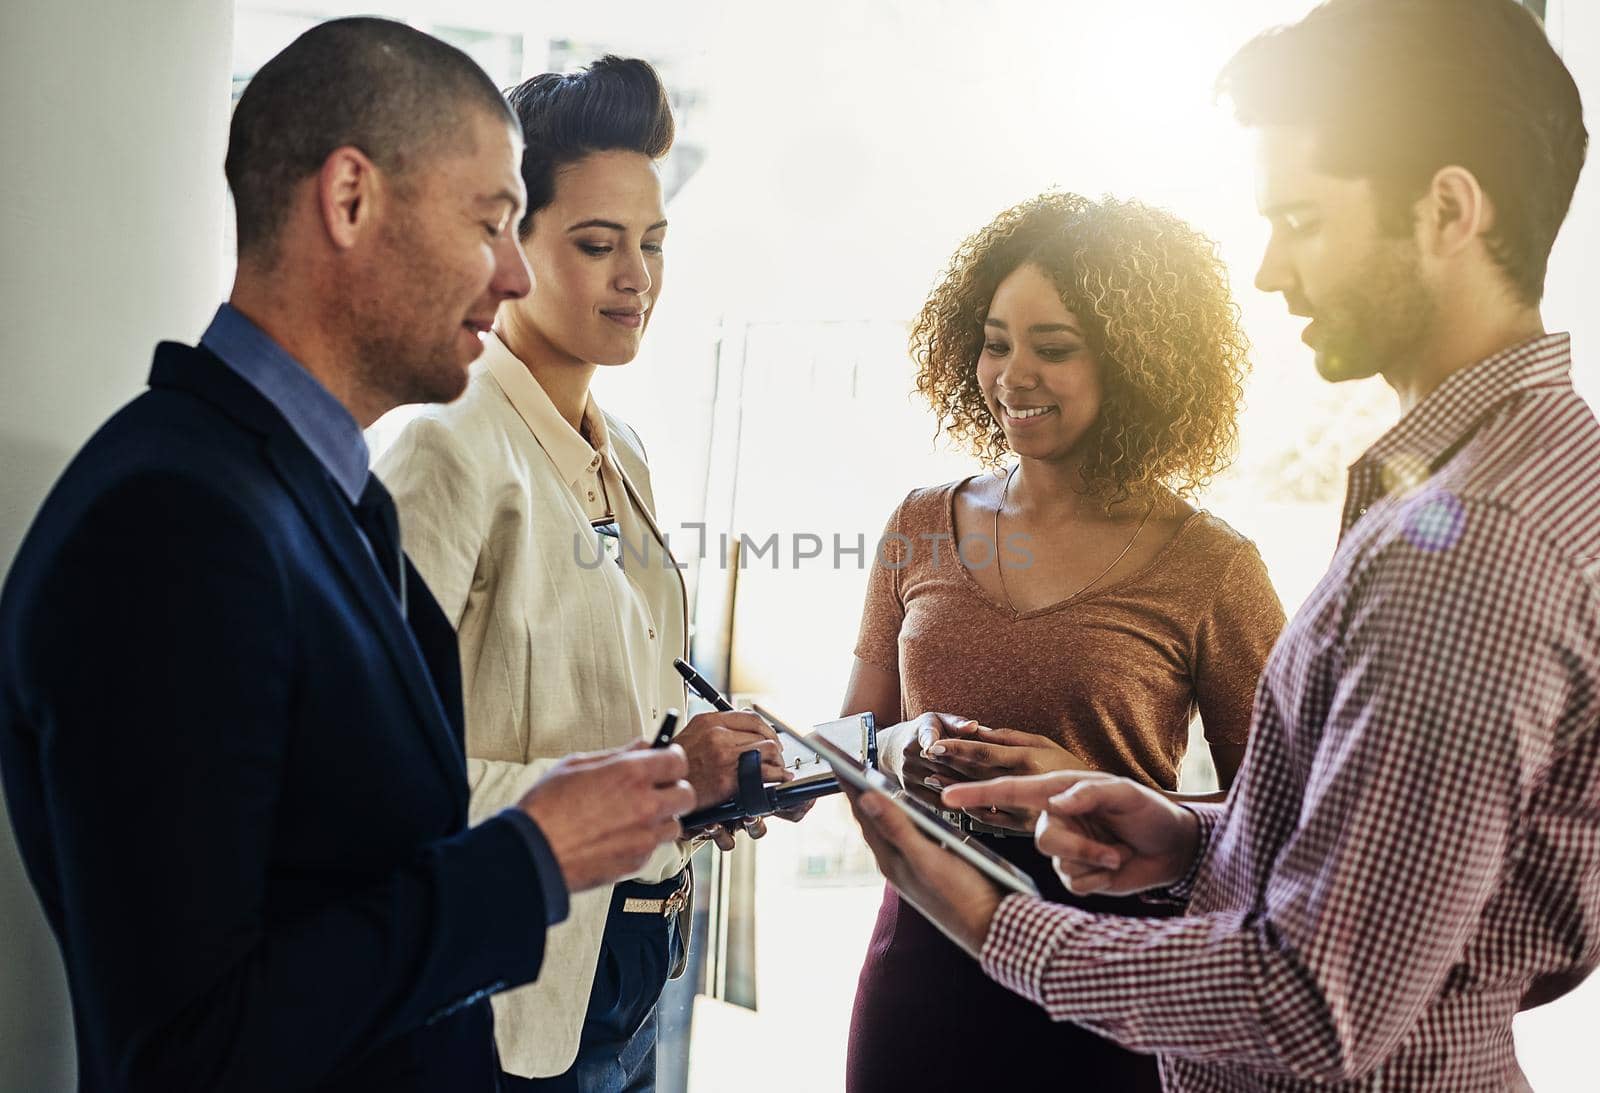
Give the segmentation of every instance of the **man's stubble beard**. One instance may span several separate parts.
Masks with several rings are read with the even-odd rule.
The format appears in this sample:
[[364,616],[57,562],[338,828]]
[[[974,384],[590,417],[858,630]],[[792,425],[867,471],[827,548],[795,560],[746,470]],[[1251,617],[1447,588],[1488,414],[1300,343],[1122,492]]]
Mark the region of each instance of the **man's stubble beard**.
[[1421,276],[1419,253],[1414,239],[1379,239],[1352,275],[1321,304],[1312,304],[1321,336],[1315,352],[1316,369],[1325,381],[1338,383],[1402,370],[1417,357],[1420,348],[1431,337],[1437,318],[1437,303]]
[[385,400],[393,405],[452,402],[464,392],[467,380],[466,369],[455,363],[455,348],[453,341],[441,346],[425,347],[388,329],[365,331],[358,341],[356,349],[361,371],[370,390],[381,392]]
[[368,283],[383,284],[385,291],[351,297],[352,352],[362,384],[389,405],[452,402],[464,392],[467,380],[466,369],[456,363],[458,326],[454,326],[436,343],[423,342],[422,321],[437,309],[433,289],[446,280],[428,254],[415,243],[423,237],[408,223],[384,234],[383,262],[389,274],[401,273],[403,279],[370,279]]

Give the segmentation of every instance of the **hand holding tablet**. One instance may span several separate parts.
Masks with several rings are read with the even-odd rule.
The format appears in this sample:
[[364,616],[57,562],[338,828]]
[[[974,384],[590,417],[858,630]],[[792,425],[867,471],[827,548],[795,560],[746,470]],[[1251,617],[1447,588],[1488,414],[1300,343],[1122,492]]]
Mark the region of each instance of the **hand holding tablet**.
[[979,959],[1001,901],[1014,893],[1038,897],[1031,878],[939,818],[915,806],[882,775],[814,736],[800,736],[767,711],[757,707],[757,711],[783,736],[800,739],[833,767],[881,871],[902,897],[970,956]]

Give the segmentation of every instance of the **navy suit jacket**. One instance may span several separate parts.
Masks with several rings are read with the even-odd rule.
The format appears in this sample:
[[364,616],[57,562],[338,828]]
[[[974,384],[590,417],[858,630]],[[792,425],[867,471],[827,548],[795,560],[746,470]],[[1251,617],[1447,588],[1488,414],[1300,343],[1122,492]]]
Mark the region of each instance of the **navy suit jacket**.
[[526,841],[504,818],[468,829],[457,638],[408,561],[409,618],[403,618],[337,486],[268,401],[208,352],[164,342],[157,350],[149,390],[112,418],[73,461],[38,514],[0,595],[0,770],[23,859],[64,955],[73,1003],[82,1090],[299,1089],[492,1090],[499,1082],[487,993],[534,979],[542,960],[546,909]]

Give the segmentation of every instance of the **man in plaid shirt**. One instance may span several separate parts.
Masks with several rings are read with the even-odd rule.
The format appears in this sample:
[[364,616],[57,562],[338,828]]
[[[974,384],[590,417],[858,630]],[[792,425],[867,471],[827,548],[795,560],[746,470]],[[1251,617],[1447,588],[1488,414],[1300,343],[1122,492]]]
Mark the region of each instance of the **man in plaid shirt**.
[[1527,1088],[1512,1046],[1512,1015],[1570,990],[1600,961],[1600,425],[1571,387],[1567,336],[1545,333],[1539,311],[1548,254],[1569,203],[1587,144],[1576,87],[1534,18],[1511,0],[1331,0],[1292,27],[1256,39],[1231,61],[1220,84],[1260,139],[1259,206],[1274,228],[1256,283],[1311,320],[1303,336],[1329,381],[1382,374],[1399,395],[1404,417],[1350,469],[1340,544],[1330,569],[1274,649],[1257,694],[1253,736],[1244,767],[1225,806],[1181,805],[1125,780],[1082,771],[954,786],[943,797],[951,808],[1038,810],[1037,841],[1072,890],[1186,899],[1188,915],[1174,919],[1113,918],[1000,892],[958,859],[939,850],[875,794],[854,804],[888,879],[1001,982],[1049,1011],[1161,1059],[1171,1090],[1450,1090]]

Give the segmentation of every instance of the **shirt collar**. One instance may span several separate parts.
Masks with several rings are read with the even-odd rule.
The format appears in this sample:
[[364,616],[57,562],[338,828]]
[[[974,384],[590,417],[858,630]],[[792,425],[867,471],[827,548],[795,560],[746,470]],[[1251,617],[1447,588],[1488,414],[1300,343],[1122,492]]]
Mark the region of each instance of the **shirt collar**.
[[273,405],[353,504],[359,501],[368,478],[369,452],[358,423],[346,408],[290,354],[244,314],[224,302],[199,342]]
[[528,369],[494,333],[484,339],[483,365],[501,389],[555,465],[561,477],[569,486],[576,485],[584,474],[598,471],[602,458],[612,459],[604,416],[591,394],[584,409],[584,423],[593,442],[592,446],[559,412],[543,388]]
[[1541,335],[1508,348],[1452,374],[1380,438],[1350,468],[1350,501],[1364,504],[1374,496],[1410,489],[1424,482],[1490,412],[1512,398],[1535,389],[1570,385],[1570,334],[1559,332]]

